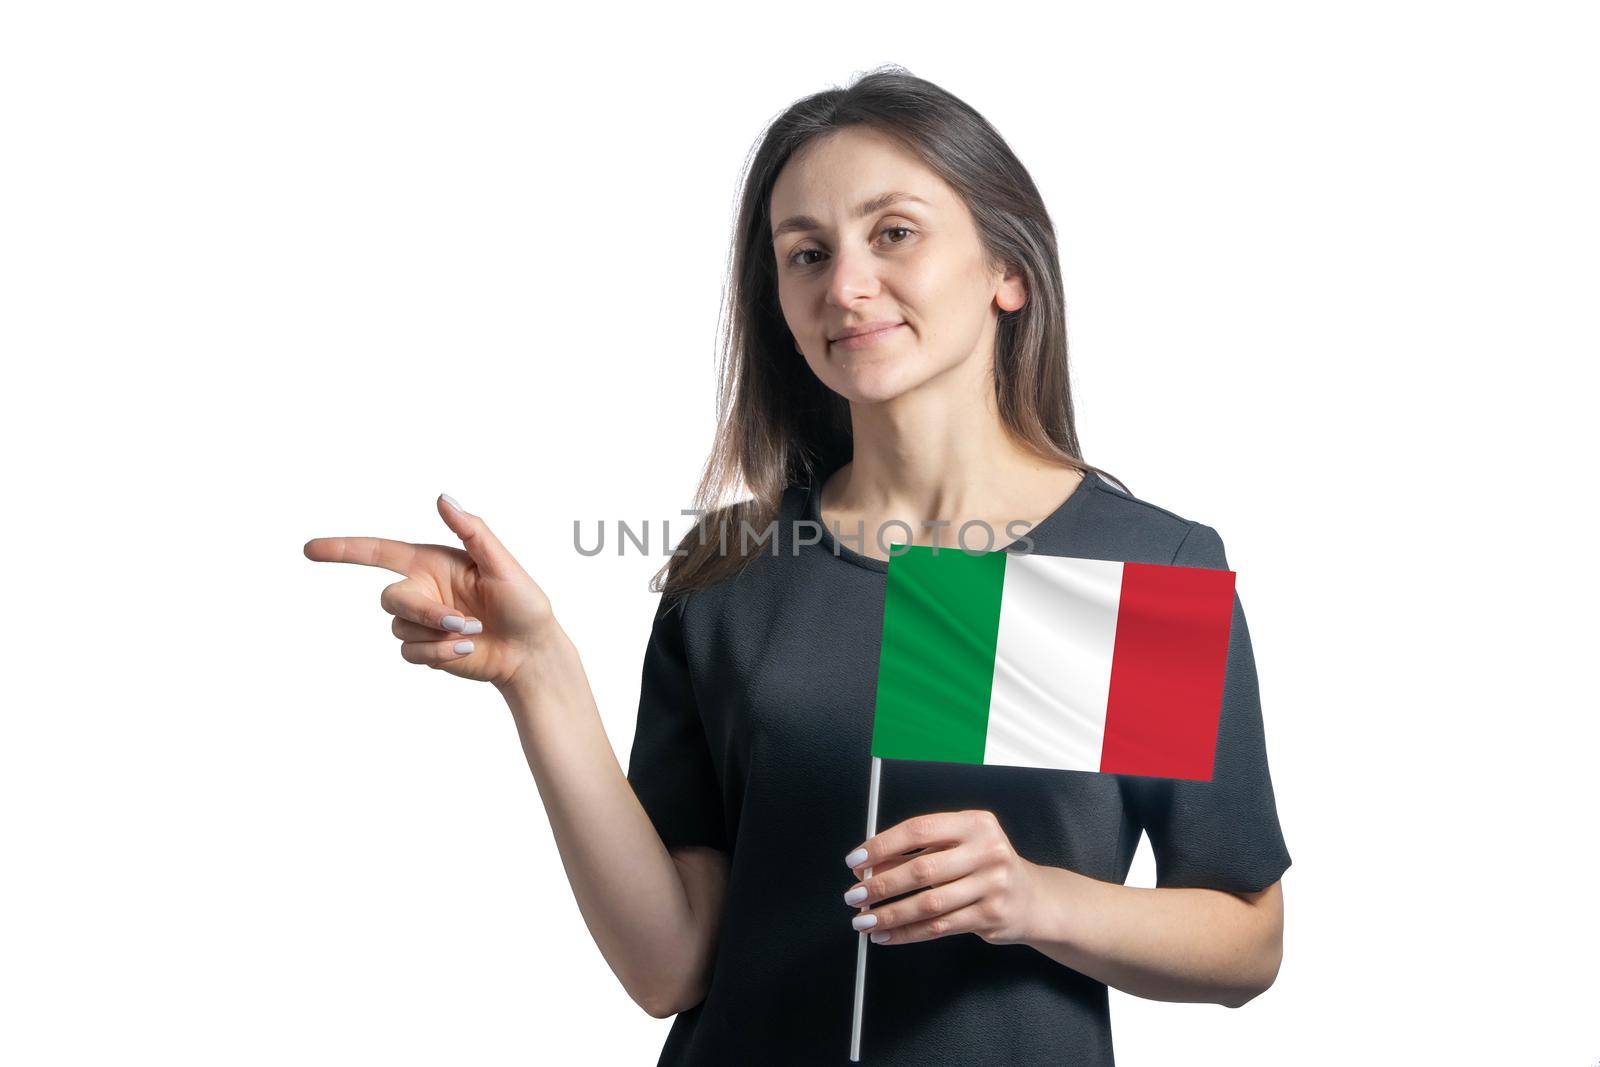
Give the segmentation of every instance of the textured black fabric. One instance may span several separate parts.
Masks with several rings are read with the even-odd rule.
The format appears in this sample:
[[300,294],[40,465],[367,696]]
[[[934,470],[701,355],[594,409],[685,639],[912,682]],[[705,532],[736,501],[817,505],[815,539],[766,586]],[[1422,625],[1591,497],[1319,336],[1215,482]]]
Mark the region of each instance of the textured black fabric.
[[[820,531],[791,526],[797,520],[817,521],[816,496],[823,479],[785,492],[776,541],[741,574],[656,615],[644,661],[641,698],[627,776],[666,845],[712,845],[730,853],[729,885],[711,984],[704,1002],[676,1017],[659,1064],[848,1064],[857,939],[841,894],[854,882],[843,857],[865,837],[873,705],[887,565]],[[992,810],[1023,857],[1119,884],[1126,878],[1142,829],[1150,834],[1160,884],[1250,892],[1273,884],[1291,863],[1278,821],[1266,756],[1256,674],[1243,613],[1236,595],[1213,781],[1187,782],[1072,771],[884,760],[880,786],[879,831],[917,814],[975,808]],[[1025,945],[991,945],[971,933],[917,943],[869,947],[861,1063],[881,1067],[929,1064],[1113,1064],[1107,987]],[[1090,473],[1063,505],[1026,533],[1036,554],[1227,568],[1217,531],[1123,493]]]

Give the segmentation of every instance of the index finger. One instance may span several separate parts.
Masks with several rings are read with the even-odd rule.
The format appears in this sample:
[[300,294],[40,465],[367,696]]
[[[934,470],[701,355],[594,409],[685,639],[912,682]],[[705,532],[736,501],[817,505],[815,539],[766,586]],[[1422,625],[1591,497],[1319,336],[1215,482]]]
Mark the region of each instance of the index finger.
[[384,568],[403,575],[410,575],[419,555],[417,546],[403,541],[374,537],[356,536],[352,537],[329,537],[315,538],[305,543],[303,550],[305,556],[313,561],[351,563]]
[[912,817],[870,838],[846,857],[846,866],[853,868],[870,866],[914,849],[961,842],[969,837],[976,824],[977,814],[969,811],[922,814]]

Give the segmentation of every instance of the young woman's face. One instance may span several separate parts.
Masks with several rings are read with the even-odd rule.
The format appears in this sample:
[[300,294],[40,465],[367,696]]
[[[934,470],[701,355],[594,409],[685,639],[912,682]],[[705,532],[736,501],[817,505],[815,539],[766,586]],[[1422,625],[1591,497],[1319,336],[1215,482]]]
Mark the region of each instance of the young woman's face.
[[[941,178],[893,140],[863,127],[851,127],[812,142],[785,165],[774,186],[770,205],[781,310],[800,350],[813,372],[827,387],[855,402],[881,402],[910,391],[973,359],[987,366],[992,356],[997,312],[1022,307],[1024,295],[1021,279],[988,269],[972,217],[962,200]],[[852,341],[842,335],[863,325],[887,327]],[[905,194],[893,202],[881,202],[887,194]]]

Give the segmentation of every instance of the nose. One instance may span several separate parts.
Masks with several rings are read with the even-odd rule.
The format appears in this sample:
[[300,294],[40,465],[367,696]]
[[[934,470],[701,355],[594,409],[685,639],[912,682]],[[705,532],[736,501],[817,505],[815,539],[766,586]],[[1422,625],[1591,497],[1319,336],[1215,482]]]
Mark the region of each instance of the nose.
[[864,249],[843,248],[832,258],[827,294],[829,302],[845,309],[862,297],[871,297],[877,295],[879,283],[876,273],[876,265],[869,251]]

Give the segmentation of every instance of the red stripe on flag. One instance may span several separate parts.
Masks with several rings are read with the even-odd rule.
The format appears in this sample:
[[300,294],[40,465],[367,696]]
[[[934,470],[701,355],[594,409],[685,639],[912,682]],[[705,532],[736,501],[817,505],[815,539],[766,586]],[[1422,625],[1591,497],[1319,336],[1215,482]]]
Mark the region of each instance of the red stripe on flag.
[[1222,697],[1234,597],[1235,571],[1129,562],[1124,565],[1111,671],[1100,771],[1104,772],[1196,780],[1211,780]]

